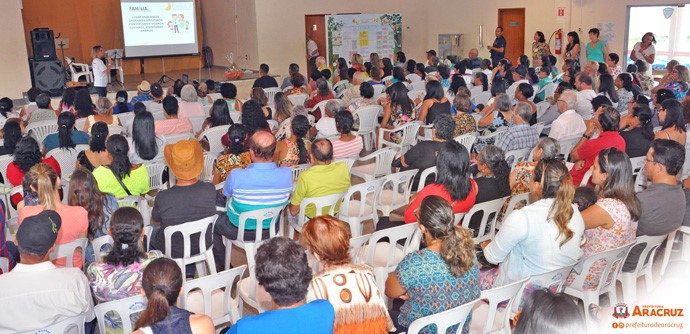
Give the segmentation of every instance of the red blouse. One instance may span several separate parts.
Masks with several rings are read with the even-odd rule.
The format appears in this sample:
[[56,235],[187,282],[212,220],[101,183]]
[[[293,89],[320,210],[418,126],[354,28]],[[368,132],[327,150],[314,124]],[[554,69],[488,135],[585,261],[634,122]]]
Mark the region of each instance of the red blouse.
[[[420,205],[423,199],[429,196],[435,195],[441,197],[452,204],[451,196],[444,186],[439,184],[434,183],[426,186],[421,190],[406,210],[404,215],[405,223],[412,223],[418,220],[415,216],[415,211]],[[453,209],[454,213],[467,213],[473,206],[475,204],[478,188],[474,180],[471,180],[471,189],[468,195],[464,200],[456,201],[453,205]]]

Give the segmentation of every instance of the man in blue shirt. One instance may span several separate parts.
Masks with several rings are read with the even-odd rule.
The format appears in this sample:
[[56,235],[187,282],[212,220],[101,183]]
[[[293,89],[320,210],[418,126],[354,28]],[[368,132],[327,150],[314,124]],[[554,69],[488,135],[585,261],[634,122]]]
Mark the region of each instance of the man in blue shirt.
[[492,45],[487,47],[491,54],[492,66],[495,67],[497,66],[499,61],[505,57],[506,40],[503,36],[503,26],[498,26],[495,32],[496,38]]

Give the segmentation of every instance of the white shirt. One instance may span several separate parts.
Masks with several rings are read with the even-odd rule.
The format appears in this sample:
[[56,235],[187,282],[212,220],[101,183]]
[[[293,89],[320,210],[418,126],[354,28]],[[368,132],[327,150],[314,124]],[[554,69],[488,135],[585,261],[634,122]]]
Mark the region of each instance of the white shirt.
[[316,138],[327,138],[331,136],[335,136],[339,134],[336,127],[335,120],[333,117],[326,117],[324,116],[319,119],[315,126],[318,132]]
[[307,48],[309,58],[319,56],[318,47],[317,43],[314,40],[310,39],[309,39],[307,43]]
[[572,109],[566,111],[561,114],[552,122],[551,129],[549,133],[549,137],[558,140],[569,137],[577,136],[583,134],[586,129],[583,118]]
[[641,42],[638,42],[634,45],[633,50],[636,54],[637,58],[643,61],[647,64],[647,69],[646,73],[649,75],[652,75],[652,68],[651,64],[646,61],[641,55],[642,54],[643,54],[648,57],[655,55],[656,52],[653,44],[651,44],[648,48],[643,51],[639,50],[641,49]]
[[94,78],[93,87],[106,87],[108,82],[108,77],[107,68],[103,61],[98,58],[94,58],[92,62],[92,66]]
[[498,276],[495,281],[494,286],[502,286],[529,276],[542,274],[551,271],[576,263],[583,255],[580,245],[583,238],[585,228],[583,219],[579,211],[575,208],[572,216],[567,226],[573,233],[573,237],[560,247],[561,242],[564,238],[553,220],[546,218],[555,199],[543,199],[521,209],[513,211],[505,220],[495,238],[484,250],[484,254],[487,260],[492,263],[501,263]]
[[31,265],[19,264],[10,272],[0,276],[0,333],[8,333],[27,332],[47,327],[70,317],[85,313],[87,322],[94,320],[93,303],[90,287],[87,279],[83,272],[76,268],[59,268],[49,261]]
[[577,92],[577,100],[575,110],[584,120],[588,120],[592,118],[593,113],[591,101],[598,95],[594,90],[590,89],[586,89],[581,91]]
[[511,100],[511,102],[514,106],[517,102],[516,97],[515,98],[515,93],[518,87],[521,83],[526,83],[530,84],[528,80],[523,79],[521,80],[515,81],[506,91],[506,93]]

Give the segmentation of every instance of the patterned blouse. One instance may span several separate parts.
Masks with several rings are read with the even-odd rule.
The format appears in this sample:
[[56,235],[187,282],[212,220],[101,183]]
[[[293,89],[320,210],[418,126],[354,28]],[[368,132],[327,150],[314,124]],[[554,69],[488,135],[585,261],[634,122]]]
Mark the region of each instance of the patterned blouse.
[[217,159],[215,164],[215,168],[220,172],[221,182],[225,181],[227,177],[234,168],[246,168],[251,162],[251,160],[249,152],[244,152],[239,155],[235,155],[231,153],[220,155]]
[[459,112],[452,116],[456,124],[454,136],[456,137],[469,133],[478,131],[477,130],[475,118],[470,115],[463,112]]
[[641,88],[644,94],[644,95],[649,96],[651,93],[652,88],[653,88],[655,83],[653,78],[652,76],[645,73],[637,73],[637,74],[639,78]]
[[[461,277],[452,276],[448,265],[439,253],[426,249],[407,254],[396,268],[396,277],[403,288],[407,290],[408,300],[401,306],[398,320],[401,325],[407,327],[415,320],[425,316],[441,312],[479,298],[480,294],[479,271],[476,261],[474,266]],[[470,313],[461,333],[468,333],[471,319]],[[420,333],[431,333],[435,331],[430,326]]]
[[378,289],[371,269],[366,266],[347,264],[323,270],[315,275],[311,282],[307,295],[307,303],[319,299],[329,300],[335,309],[334,334],[355,333],[375,333],[384,334],[393,329],[394,326],[383,300],[383,295]]
[[145,256],[140,262],[136,262],[125,267],[121,265],[112,265],[105,262],[96,262],[91,264],[88,268],[86,273],[90,283],[92,290],[97,302],[105,302],[134,296],[140,294],[141,280],[145,267],[153,260],[161,256],[161,253],[157,251],[152,251],[145,254]]
[[307,88],[303,86],[301,87],[295,88],[291,88],[285,92],[286,97],[287,96],[297,94],[308,94]]
[[686,96],[688,89],[688,84],[684,82],[676,81],[672,81],[674,82],[667,82],[664,86],[664,88],[671,90],[674,94],[677,100],[682,100]]
[[[286,154],[284,158],[278,160],[277,165],[280,167],[289,167],[299,165],[299,150],[296,142],[294,142],[288,139],[283,140],[287,146],[287,150]],[[305,147],[309,148],[310,146],[309,140],[303,139]]]
[[633,93],[624,88],[621,88],[617,90],[617,94],[619,98],[619,101],[616,107],[616,108],[621,115],[624,115],[628,113],[628,104],[633,98]]
[[533,42],[532,45],[532,59],[534,60],[539,59],[543,56],[550,55],[550,51],[548,43],[544,42],[544,43]]

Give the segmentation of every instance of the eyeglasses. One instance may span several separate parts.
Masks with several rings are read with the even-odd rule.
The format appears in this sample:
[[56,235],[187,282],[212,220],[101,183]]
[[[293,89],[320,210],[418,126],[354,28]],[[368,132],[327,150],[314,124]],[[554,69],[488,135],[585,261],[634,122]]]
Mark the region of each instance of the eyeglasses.
[[653,160],[651,160],[645,157],[644,161],[646,162],[653,163],[659,163]]

